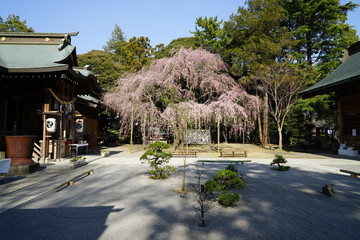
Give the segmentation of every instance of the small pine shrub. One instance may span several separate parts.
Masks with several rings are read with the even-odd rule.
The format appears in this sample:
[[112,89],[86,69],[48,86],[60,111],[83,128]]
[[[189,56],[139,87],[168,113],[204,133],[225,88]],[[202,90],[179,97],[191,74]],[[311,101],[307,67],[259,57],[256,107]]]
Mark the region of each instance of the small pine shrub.
[[205,182],[205,190],[211,193],[215,192],[216,191],[220,191],[220,194],[218,200],[219,204],[223,205],[224,206],[231,206],[233,205],[240,200],[240,195],[237,193],[230,190],[245,188],[244,187],[245,185],[242,179],[238,176],[237,172],[232,171],[228,169],[224,170],[221,170],[216,173],[213,178],[213,180],[209,180]]
[[212,193],[215,191],[219,191],[221,189],[221,185],[217,182],[214,180],[207,180],[204,185],[206,191]]
[[235,165],[233,164],[231,164],[227,166],[226,169],[227,170],[234,171],[232,172],[238,173],[238,172]]
[[239,194],[235,192],[223,191],[219,196],[219,203],[224,206],[232,206],[241,199]]
[[221,190],[238,189],[240,189],[244,187],[244,183],[238,175],[237,173],[230,170],[219,170],[214,176],[214,180],[221,185]]
[[151,179],[163,179],[168,178],[173,174],[176,172],[176,168],[172,166],[164,166],[164,164],[168,163],[170,158],[172,157],[172,154],[164,151],[162,150],[169,148],[169,145],[165,143],[161,142],[155,142],[149,146],[149,149],[141,156],[140,161],[142,161],[142,163],[148,163],[152,169],[147,171]]
[[273,163],[270,163],[271,166],[276,164],[277,166],[278,164],[278,169],[275,170],[281,171],[285,171],[289,170],[290,167],[288,166],[283,166],[282,164],[288,163],[287,162],[287,160],[281,155],[275,155],[275,157],[272,162]]

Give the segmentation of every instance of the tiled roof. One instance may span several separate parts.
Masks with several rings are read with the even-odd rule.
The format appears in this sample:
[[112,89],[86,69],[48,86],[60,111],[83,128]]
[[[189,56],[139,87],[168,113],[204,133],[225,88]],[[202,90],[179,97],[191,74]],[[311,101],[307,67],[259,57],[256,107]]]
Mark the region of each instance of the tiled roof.
[[25,73],[52,72],[64,72],[74,80],[74,78],[77,82],[80,93],[100,93],[103,91],[100,87],[94,74],[90,71],[86,69],[77,67],[76,47],[71,45],[71,36],[76,36],[77,32],[65,34],[63,33],[8,33],[0,32],[0,73],[17,73],[21,74]]
[[10,72],[22,69],[22,72],[27,72],[27,70],[34,69],[61,67],[67,68],[68,64],[65,63],[66,59],[72,54],[75,48],[74,46],[70,45],[67,46],[61,50],[58,50],[58,45],[14,45],[0,44],[0,66],[7,69]]
[[[300,93],[304,98],[314,96],[316,95],[329,93],[339,89],[345,86],[349,86],[360,85],[360,51],[355,51],[352,49],[351,55],[337,68],[329,75],[320,81],[309,88]],[[355,45],[359,46],[359,42]]]

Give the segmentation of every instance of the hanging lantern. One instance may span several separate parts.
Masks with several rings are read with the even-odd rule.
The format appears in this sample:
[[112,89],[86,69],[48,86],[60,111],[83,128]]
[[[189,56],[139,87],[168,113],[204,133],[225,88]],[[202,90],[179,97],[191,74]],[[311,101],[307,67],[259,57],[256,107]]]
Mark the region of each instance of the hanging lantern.
[[56,119],[54,118],[48,118],[46,121],[46,128],[49,133],[54,133],[56,130]]
[[81,133],[83,132],[83,122],[81,121],[77,121],[76,124],[76,132]]

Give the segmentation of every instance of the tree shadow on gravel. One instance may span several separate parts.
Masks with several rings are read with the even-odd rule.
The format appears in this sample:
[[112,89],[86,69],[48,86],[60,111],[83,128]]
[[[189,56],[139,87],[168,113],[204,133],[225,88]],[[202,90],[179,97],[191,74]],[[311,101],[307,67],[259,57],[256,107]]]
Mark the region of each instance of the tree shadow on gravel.
[[68,207],[33,209],[13,209],[0,215],[1,235],[1,239],[10,239],[14,240],[21,239],[50,239],[54,240],[75,239],[83,239],[94,240],[99,239],[102,234],[107,228],[106,221],[110,213],[122,211],[124,209],[114,209],[113,206],[98,206],[94,207]]
[[[223,209],[223,212],[219,212],[216,220],[219,224],[227,222],[227,237],[254,238],[271,239],[355,239],[360,232],[359,226],[360,220],[360,181],[343,175],[330,173],[321,173],[313,171],[306,171],[293,167],[288,171],[284,172],[272,171],[267,164],[250,163],[241,167],[246,174],[247,186],[241,191],[242,201],[235,209]],[[321,194],[322,187],[327,184],[334,184],[337,195],[333,199]]]
[[[246,187],[239,191],[242,201],[234,208],[225,208],[215,204],[206,229],[197,229],[194,225],[191,230],[204,235],[203,240],[216,236],[216,239],[332,239],[355,239],[360,233],[359,225],[360,221],[360,180],[339,174],[307,171],[294,167],[285,172],[274,171],[266,164],[251,163],[238,166],[238,170],[245,174]],[[203,168],[207,174],[206,178],[210,179],[218,170],[225,169],[226,165],[210,164]],[[327,184],[333,184],[336,192],[336,197],[332,198],[326,196],[321,193],[322,187]]]
[[[199,220],[194,209],[197,203],[192,193],[188,198],[182,198],[171,190],[180,187],[178,177],[165,180],[153,180],[148,178],[146,174],[147,167],[140,165],[125,165],[105,166],[97,170],[94,174],[59,192],[50,195],[27,206],[27,209],[15,209],[0,215],[1,229],[14,229],[18,227],[16,219],[20,219],[19,223],[23,224],[35,220],[22,232],[31,232],[31,228],[39,227],[35,232],[39,238],[50,239],[57,230],[65,235],[67,222],[62,219],[59,223],[64,226],[58,226],[56,215],[69,216],[69,223],[73,223],[69,230],[69,234],[76,229],[87,233],[79,233],[87,239],[249,239],[356,239],[360,233],[360,180],[339,174],[306,171],[293,166],[289,171],[281,172],[271,170],[269,164],[251,163],[238,166],[238,170],[245,173],[246,187],[240,190],[241,200],[235,207],[224,208],[215,203],[207,216],[207,227],[198,227]],[[203,182],[211,178],[218,170],[226,168],[226,164],[206,164],[200,167],[204,170]],[[196,184],[196,164],[187,164],[187,187]],[[333,199],[320,193],[323,185],[333,183],[337,194]],[[71,216],[77,216],[76,211],[89,210],[89,224],[76,219],[71,220]],[[51,207],[58,208],[55,214],[51,214]],[[90,211],[99,212],[99,219]],[[25,236],[25,233],[15,233],[18,237]],[[82,206],[77,210],[68,210],[76,206]],[[8,222],[4,221],[11,218]]]

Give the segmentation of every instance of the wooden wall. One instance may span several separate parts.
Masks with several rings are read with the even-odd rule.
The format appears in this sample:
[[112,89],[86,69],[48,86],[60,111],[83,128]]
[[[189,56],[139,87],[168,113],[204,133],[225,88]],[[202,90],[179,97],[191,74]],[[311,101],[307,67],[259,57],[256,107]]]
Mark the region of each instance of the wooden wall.
[[352,91],[350,92],[346,92],[341,94],[338,99],[338,117],[339,133],[339,137],[342,143],[346,142],[348,146],[355,145],[360,148],[360,91]]

